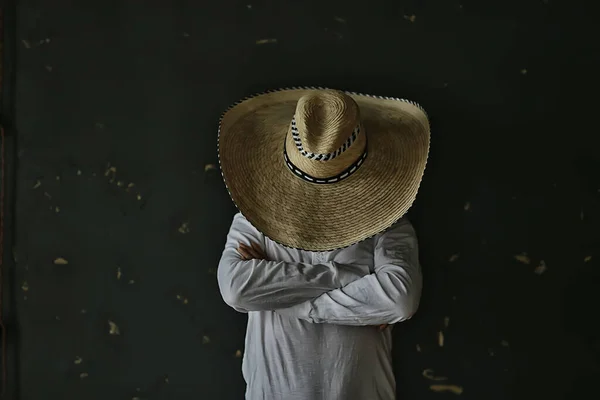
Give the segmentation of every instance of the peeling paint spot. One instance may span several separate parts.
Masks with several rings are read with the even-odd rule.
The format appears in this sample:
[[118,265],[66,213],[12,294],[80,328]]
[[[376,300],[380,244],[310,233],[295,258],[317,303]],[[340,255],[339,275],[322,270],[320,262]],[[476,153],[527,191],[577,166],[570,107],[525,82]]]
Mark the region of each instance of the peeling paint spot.
[[118,267],[117,270],[117,280],[120,280],[122,275],[122,272],[120,267]]
[[451,317],[445,317],[444,320],[444,327],[447,328],[449,326],[450,318]]
[[422,374],[425,378],[436,381],[443,381],[448,379],[447,377],[441,376],[435,376],[434,374],[434,370],[432,369],[426,369],[424,370],[423,370]]
[[120,330],[118,326],[112,321],[109,320],[108,322],[109,326],[109,334],[112,335],[120,335]]
[[416,20],[416,16],[414,15],[404,15],[404,19],[410,21],[412,23],[414,23]]
[[241,350],[237,350],[235,354],[236,359],[237,358],[241,358],[242,356],[242,352]]
[[471,206],[470,202],[466,202],[464,206],[464,210],[467,211],[469,211]]
[[21,287],[24,292],[28,292],[29,290],[29,286],[27,282],[25,281],[24,281]]
[[105,172],[105,176],[107,177],[112,174],[114,178],[115,173],[116,175],[117,169],[117,168],[113,166],[109,166],[111,165],[109,163],[108,166]]
[[453,255],[449,258],[449,262],[453,262],[457,261],[460,255],[459,253]]
[[205,344],[209,344],[211,341],[209,337],[209,336],[204,335],[206,336],[203,336],[202,339],[202,343]]
[[541,260],[539,265],[535,268],[534,273],[538,274],[536,275],[540,275],[542,274],[546,271],[547,267],[544,261],[545,260]]
[[453,385],[433,384],[434,385],[430,385],[430,390],[434,391],[435,392],[450,392],[454,394],[459,395],[463,393],[463,389],[461,386]]
[[187,298],[182,296],[183,295],[178,295],[176,296],[178,300],[179,300],[184,304],[188,304],[188,302],[189,302]]
[[277,39],[275,38],[270,38],[266,39],[261,39],[256,41],[256,45],[272,44],[277,43]]
[[524,264],[528,264],[527,265],[531,263],[531,259],[528,257],[527,253],[523,253],[519,255],[515,255],[514,258],[518,261]]
[[584,262],[586,263],[592,260],[592,256],[587,256],[584,258]]
[[501,343],[502,346],[505,347],[509,347],[509,344],[506,340],[502,340]]
[[521,69],[520,73],[523,75],[526,75],[528,73],[527,69]]
[[23,39],[22,42],[23,44],[26,49],[30,49],[31,47],[31,43],[30,45],[29,41]]
[[445,341],[444,335],[442,331],[439,331],[438,334],[438,343],[439,347],[443,347],[444,345],[444,339]]
[[178,232],[182,234],[186,234],[190,232],[189,226],[189,222],[185,222],[178,228]]
[[78,365],[82,363],[82,361],[83,361],[81,357],[77,356],[74,361],[74,364]]
[[84,372],[81,372],[83,373],[79,373],[81,374],[79,375],[81,379],[87,378],[89,376],[88,373]]
[[416,350],[417,352],[421,352],[421,348],[419,344],[416,344]]
[[54,262],[55,265],[67,265],[68,263],[69,262],[65,259],[61,257],[59,257],[55,259]]
[[334,20],[340,23],[344,23],[345,25],[346,21],[344,18],[337,16],[336,16],[335,15]]

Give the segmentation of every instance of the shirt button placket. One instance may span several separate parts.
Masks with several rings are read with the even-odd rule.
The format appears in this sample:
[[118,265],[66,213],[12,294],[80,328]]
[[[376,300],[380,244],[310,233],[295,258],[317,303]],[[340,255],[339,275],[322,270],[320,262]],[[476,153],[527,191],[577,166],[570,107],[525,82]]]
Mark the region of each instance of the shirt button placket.
[[322,263],[324,260],[324,256],[322,252],[317,252],[316,254],[315,252],[316,258],[316,262],[318,263]]

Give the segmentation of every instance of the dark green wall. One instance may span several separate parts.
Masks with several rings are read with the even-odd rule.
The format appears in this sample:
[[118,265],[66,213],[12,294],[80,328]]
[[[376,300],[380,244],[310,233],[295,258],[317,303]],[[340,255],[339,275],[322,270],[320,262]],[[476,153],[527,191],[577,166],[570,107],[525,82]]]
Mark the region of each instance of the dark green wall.
[[[15,108],[16,184],[14,236],[16,265],[7,255],[13,296],[9,309],[12,389],[20,399],[242,399],[244,387],[236,351],[243,349],[246,317],[222,304],[214,272],[234,210],[217,171],[205,171],[205,165],[216,163],[216,125],[222,109],[248,94],[282,86],[317,85],[412,99],[422,104],[432,117],[432,149],[423,185],[410,215],[420,237],[425,289],[419,315],[395,330],[395,356],[400,399],[442,399],[456,396],[433,393],[421,372],[428,367],[464,388],[463,399],[580,399],[599,378],[598,291],[600,287],[600,143],[597,124],[599,47],[596,16],[582,4],[563,1],[251,1],[58,1],[21,0],[17,7]],[[531,260],[528,266],[514,258],[525,251]],[[543,259],[548,269],[540,275],[533,272]],[[109,320],[117,324],[120,335],[109,334]],[[444,330],[445,347],[436,344],[439,330]],[[277,43],[255,44],[260,39],[277,39]],[[59,256],[69,261],[65,266],[53,263]],[[178,232],[188,222],[188,233]]]

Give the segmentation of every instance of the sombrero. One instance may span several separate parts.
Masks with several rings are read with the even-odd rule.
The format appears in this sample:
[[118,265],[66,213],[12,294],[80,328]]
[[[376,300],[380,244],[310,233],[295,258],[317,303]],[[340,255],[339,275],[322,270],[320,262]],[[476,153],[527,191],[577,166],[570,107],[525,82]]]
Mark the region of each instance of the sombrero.
[[224,113],[219,124],[218,154],[223,180],[235,205],[252,225],[270,239],[285,246],[311,251],[326,251],[349,246],[386,230],[404,215],[414,202],[425,168],[429,150],[430,130],[427,115],[419,105],[407,100],[366,95],[320,88],[292,88],[263,93],[238,102]]

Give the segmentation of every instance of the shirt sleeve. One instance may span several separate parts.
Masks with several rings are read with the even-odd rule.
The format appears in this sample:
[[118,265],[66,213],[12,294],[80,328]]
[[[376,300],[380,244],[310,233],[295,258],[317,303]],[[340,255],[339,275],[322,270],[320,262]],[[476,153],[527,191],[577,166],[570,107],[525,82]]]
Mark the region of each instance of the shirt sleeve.
[[234,309],[241,312],[274,310],[282,308],[288,308],[315,298],[322,294],[345,285],[361,277],[365,274],[360,274],[359,269],[331,262],[313,265],[305,263],[288,262],[261,260],[243,260],[237,249],[240,242],[249,245],[252,241],[264,248],[266,239],[239,213],[234,217],[217,271],[218,282],[221,294],[225,302]]
[[418,258],[418,247],[416,235],[410,222],[404,218],[387,231],[375,237],[374,262],[374,272],[342,287],[328,292],[306,302],[277,312],[284,315],[295,317],[315,323],[327,323],[358,326],[369,325],[392,324],[411,318],[418,308],[422,289],[422,276]]

